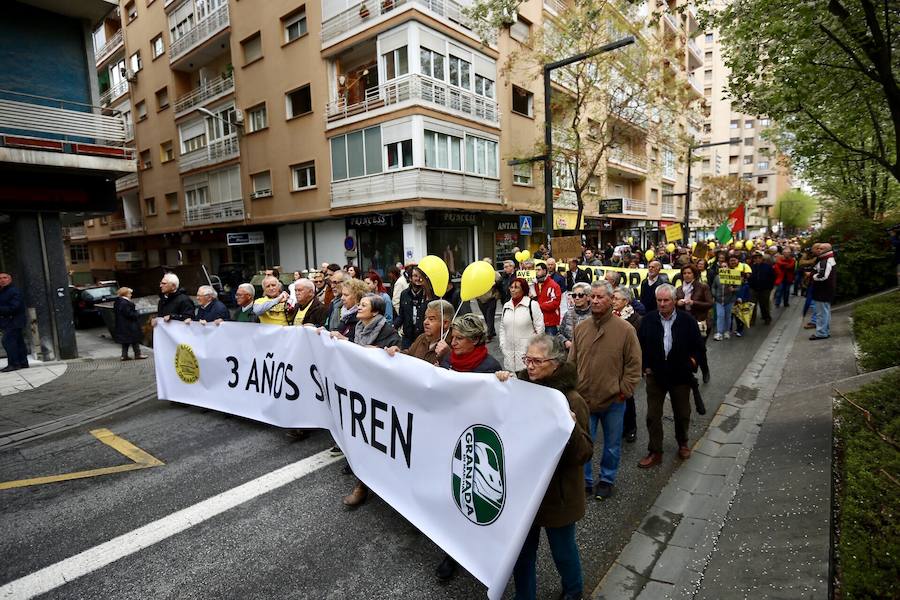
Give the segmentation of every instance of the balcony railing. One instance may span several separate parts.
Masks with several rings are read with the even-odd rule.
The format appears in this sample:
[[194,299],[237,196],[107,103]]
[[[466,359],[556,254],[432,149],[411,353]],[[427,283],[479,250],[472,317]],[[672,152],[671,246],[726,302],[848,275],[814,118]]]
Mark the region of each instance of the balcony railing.
[[647,211],[647,205],[646,200],[641,200],[629,198],[623,198],[623,214],[627,214],[646,215]]
[[[467,29],[471,29],[468,20],[463,11],[463,5],[454,0],[365,0],[322,22],[321,39],[323,45],[328,44],[352,30],[366,26],[370,26],[372,22],[389,13],[407,5],[414,5],[448,19]],[[495,44],[496,39],[487,40]]]
[[100,104],[105,107],[110,105],[116,100],[128,92],[129,86],[128,81],[123,79],[100,96]]
[[124,41],[123,30],[119,29],[102,47],[95,52],[95,64],[98,65],[102,64],[105,60],[114,54],[119,48],[123,47]]
[[648,161],[647,156],[642,156],[620,148],[613,148],[609,154],[609,162],[615,163],[636,170],[647,171]]
[[213,141],[204,148],[182,155],[179,160],[179,171],[184,172],[225,161],[240,156],[238,137],[232,136]]
[[687,42],[687,46],[689,50],[694,53],[698,60],[702,63],[703,59],[703,53],[696,42],[693,38],[689,38]]
[[116,191],[119,192],[133,188],[138,186],[138,177],[137,173],[131,173],[117,179],[115,183]]
[[170,43],[169,56],[170,62],[174,62],[186,54],[195,47],[230,25],[228,3],[221,6],[211,13],[204,19],[198,22],[195,27],[189,30],[181,37]]
[[109,227],[110,233],[127,233],[139,231],[142,231],[143,227],[143,222],[139,219],[113,219],[109,221]]
[[552,14],[559,15],[563,14],[567,8],[564,0],[544,0],[544,7],[548,9]]
[[665,21],[668,26],[672,28],[674,32],[681,32],[681,26],[679,22],[678,17],[674,15],[666,12],[663,16]]
[[67,227],[62,227],[64,239],[74,240],[86,238],[86,228],[83,226],[71,226]]
[[705,95],[702,87],[700,83],[694,75],[690,74],[687,79],[688,81],[689,88],[696,93],[701,96]]
[[390,81],[377,87],[367,90],[363,99],[353,104],[347,104],[343,97],[329,103],[326,108],[327,123],[408,101],[419,101],[438,106],[463,116],[476,118],[495,124],[499,124],[499,106],[494,100],[451,86],[444,82],[417,74],[411,74]]
[[663,199],[661,206],[661,216],[666,217],[674,217],[676,216],[674,204],[675,203],[670,200]]
[[244,207],[243,200],[236,200],[202,205],[194,207],[187,207],[184,216],[184,225],[187,226],[244,220]]
[[174,109],[176,114],[185,112],[208,101],[231,92],[234,90],[234,80],[232,76],[220,77],[205,83],[188,93],[177,98],[175,102]]
[[335,182],[331,184],[331,208],[341,208],[415,198],[435,198],[497,204],[501,203],[499,180],[475,175],[441,171],[424,168],[413,168]]

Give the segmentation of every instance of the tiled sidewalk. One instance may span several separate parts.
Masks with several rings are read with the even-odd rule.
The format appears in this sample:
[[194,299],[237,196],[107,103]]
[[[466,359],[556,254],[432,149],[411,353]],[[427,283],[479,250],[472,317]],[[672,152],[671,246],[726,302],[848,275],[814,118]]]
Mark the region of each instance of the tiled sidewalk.
[[7,396],[37,388],[51,381],[64,374],[68,368],[66,363],[55,363],[46,365],[36,362],[29,368],[6,373],[0,373],[0,397]]

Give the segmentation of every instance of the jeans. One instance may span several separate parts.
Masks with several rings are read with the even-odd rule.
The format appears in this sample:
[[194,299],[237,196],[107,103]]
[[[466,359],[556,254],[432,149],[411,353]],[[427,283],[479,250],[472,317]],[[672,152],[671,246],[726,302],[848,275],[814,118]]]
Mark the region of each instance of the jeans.
[[28,351],[25,344],[22,328],[11,328],[3,331],[2,340],[2,344],[7,356],[9,367],[23,367],[28,366]]
[[[545,527],[545,531],[556,568],[561,577],[564,595],[571,597],[581,597],[583,590],[583,580],[579,553],[575,533],[575,523],[561,527]],[[540,539],[540,526],[533,525],[527,535],[513,570],[516,600],[535,600],[537,587],[536,568],[537,551]]]
[[723,334],[729,331],[730,322],[731,320],[733,303],[728,303],[724,304],[720,303],[715,303],[716,311],[716,333]]
[[[596,440],[596,436],[599,422],[603,431],[603,448],[601,460],[599,479],[603,482],[614,484],[620,462],[624,420],[626,409],[626,402],[614,402],[604,411],[590,414],[590,433],[592,440]],[[593,458],[584,465],[585,481],[585,487],[593,486]]]
[[554,336],[558,335],[558,326],[545,326],[545,328],[544,332],[548,335]]
[[817,303],[813,301],[810,293],[807,293],[807,296],[805,300],[804,313],[811,309],[813,311],[810,321],[813,324],[817,324],[816,311],[815,307]]
[[789,306],[789,300],[792,284],[783,279],[782,283],[777,286],[775,290],[775,306],[778,307],[783,302],[785,307]]
[[815,315],[816,331],[815,335],[818,337],[830,337],[830,331],[831,303],[827,302],[818,301],[814,303],[815,305]]

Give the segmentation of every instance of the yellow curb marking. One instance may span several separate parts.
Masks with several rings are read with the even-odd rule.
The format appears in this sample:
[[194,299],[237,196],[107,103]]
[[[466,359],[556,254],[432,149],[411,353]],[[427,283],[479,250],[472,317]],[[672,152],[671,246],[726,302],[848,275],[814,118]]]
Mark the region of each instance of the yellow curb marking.
[[101,442],[109,446],[132,461],[134,463],[123,465],[35,478],[17,480],[0,483],[0,490],[32,486],[58,482],[137,470],[165,465],[164,463],[156,458],[105,428],[100,428],[89,432]]

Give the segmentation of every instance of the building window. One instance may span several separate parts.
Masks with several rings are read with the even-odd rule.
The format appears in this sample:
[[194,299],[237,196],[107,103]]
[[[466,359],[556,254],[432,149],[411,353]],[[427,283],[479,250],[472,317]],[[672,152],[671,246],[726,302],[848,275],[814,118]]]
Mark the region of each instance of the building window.
[[127,17],[127,22],[129,23],[136,19],[138,15],[136,4],[134,1],[129,1],[125,6],[125,10]]
[[711,32],[705,34],[705,43],[709,44],[713,43],[714,39],[714,34]]
[[662,172],[663,176],[673,180],[676,176],[676,159],[674,151],[670,149],[664,149],[662,153]]
[[314,162],[309,162],[298,165],[292,167],[293,181],[295,191],[303,190],[313,188],[316,186],[316,179]]
[[287,118],[289,119],[309,113],[312,111],[311,95],[310,86],[306,85],[286,94],[287,114]]
[[703,131],[706,135],[707,134],[711,133],[711,124],[709,123],[704,123],[703,127]]
[[704,81],[707,82],[711,82],[713,78],[713,74],[712,70],[705,70],[704,73]]
[[179,212],[180,208],[179,203],[178,196],[177,192],[174,192],[165,194],[166,206],[166,210],[170,213],[175,212]]
[[151,40],[151,48],[152,56],[154,59],[164,54],[165,50],[164,45],[162,34],[159,34]]
[[760,121],[760,127],[769,127],[770,125],[770,119],[768,118],[761,118]]
[[261,35],[259,31],[255,33],[241,42],[242,51],[245,65],[262,58]]
[[167,87],[164,87],[155,93],[158,110],[163,110],[169,106],[169,100],[167,91]]
[[142,170],[146,170],[152,167],[151,157],[151,153],[149,149],[140,152],[139,159],[139,168]]
[[733,155],[729,157],[729,165],[737,165],[738,163],[738,158],[740,158],[736,155]]
[[767,161],[759,161],[757,164],[757,168],[760,170],[768,170],[769,168],[769,162]]
[[206,140],[206,133],[204,132],[182,141],[182,154],[186,154],[203,148],[207,145]]
[[440,80],[444,80],[444,55],[424,47],[420,47],[420,66],[422,74],[429,77]]
[[145,101],[140,101],[135,104],[135,109],[137,116],[137,120],[140,121],[144,120],[147,116],[147,112],[146,105]]
[[706,53],[705,51],[704,59],[705,63],[710,64],[712,63],[713,57],[713,52],[711,51],[707,51]]
[[758,177],[757,182],[759,184],[767,184],[768,180],[768,177],[764,176],[760,176],[762,177]]
[[708,87],[704,88],[704,96],[708,98],[711,97],[712,93],[712,89],[711,87]]
[[510,37],[522,43],[526,43],[530,37],[531,33],[531,24],[521,17],[517,17],[517,21],[510,26]]
[[450,54],[449,61],[449,82],[453,85],[466,89],[471,89],[470,75],[471,69],[471,63]]
[[753,129],[754,127],[754,122],[751,118],[750,120],[746,120],[744,124],[745,129]]
[[265,103],[247,110],[247,125],[249,133],[250,132],[258,131],[267,128],[267,112]]
[[706,171],[711,169],[711,163],[710,159],[703,159],[702,162],[702,168],[705,172]]
[[381,132],[378,126],[331,138],[332,181],[338,181],[355,177],[382,173],[382,155]]
[[518,164],[513,166],[513,183],[519,185],[524,185],[531,186],[532,184],[533,165],[530,162],[525,164]]
[[78,264],[88,262],[89,256],[87,246],[83,244],[71,244],[69,249],[70,255],[70,264]]
[[254,199],[272,196],[271,176],[270,171],[264,171],[262,172],[251,175],[251,182],[252,190],[251,198]]
[[462,144],[462,138],[426,130],[424,132],[425,156],[425,163],[426,167],[449,170],[462,171],[462,158],[461,154]]
[[131,55],[129,61],[129,65],[132,72],[135,73],[139,72],[142,68],[142,61],[140,55],[140,51],[138,50]]
[[235,127],[233,124],[236,118],[236,112],[233,106],[223,106],[225,107],[216,108],[211,111],[218,118],[207,117],[206,122],[208,137],[209,141],[213,141],[229,137],[235,134]]
[[739,127],[739,120],[731,120],[730,123],[730,129],[738,129]]
[[465,140],[466,152],[466,171],[470,173],[492,177],[497,177],[498,173],[497,168],[497,155],[498,143],[494,141],[467,135]]
[[752,146],[754,143],[754,138],[752,137],[746,137],[748,138],[744,138],[744,142],[745,146]]
[[752,165],[753,163],[753,156],[751,155],[748,155],[744,156],[743,164],[746,165]]
[[413,163],[412,148],[412,140],[405,140],[385,145],[387,169],[393,170],[405,167],[411,167]]
[[146,215],[153,216],[157,214],[155,199],[152,197],[145,198]]
[[165,163],[170,161],[174,159],[174,151],[172,141],[167,141],[160,144],[160,162]]
[[495,86],[494,81],[477,74],[475,76],[475,93],[490,99],[495,99]]
[[512,88],[512,108],[513,112],[529,117],[533,117],[533,106],[534,98],[532,93],[520,87],[513,85]]
[[386,53],[382,56],[385,70],[385,79],[390,80],[408,74],[408,56],[407,45]]
[[289,15],[282,18],[285,36],[285,43],[290,42],[307,34],[307,19],[304,5]]

